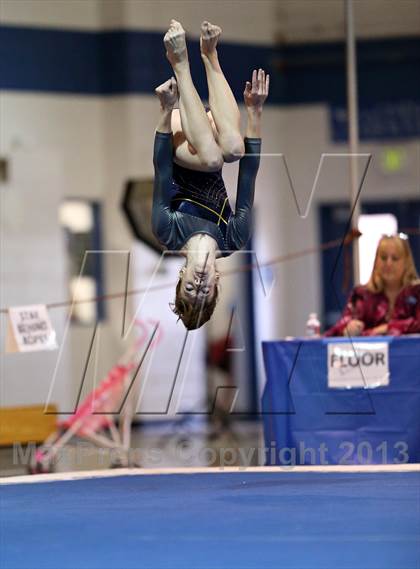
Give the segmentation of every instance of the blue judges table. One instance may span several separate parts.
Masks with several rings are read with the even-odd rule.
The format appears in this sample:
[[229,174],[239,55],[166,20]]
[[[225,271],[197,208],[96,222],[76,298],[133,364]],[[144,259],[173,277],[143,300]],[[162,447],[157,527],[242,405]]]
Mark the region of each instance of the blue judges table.
[[262,407],[266,448],[266,461],[267,465],[310,464],[338,465],[367,464],[397,464],[420,462],[420,336],[357,338],[354,342],[369,343],[386,342],[389,352],[389,385],[373,388],[332,389],[328,387],[327,369],[328,345],[332,343],[346,343],[351,345],[351,340],[344,338],[329,338],[313,340],[296,339],[289,341],[263,342],[263,353],[267,380],[263,396]]

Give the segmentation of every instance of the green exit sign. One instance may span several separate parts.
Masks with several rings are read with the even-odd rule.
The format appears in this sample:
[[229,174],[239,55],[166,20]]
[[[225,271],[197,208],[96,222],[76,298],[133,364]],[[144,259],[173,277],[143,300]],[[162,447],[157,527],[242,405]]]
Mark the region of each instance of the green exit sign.
[[381,157],[381,163],[383,170],[387,173],[395,173],[399,172],[405,168],[406,162],[406,153],[404,149],[398,148],[387,148],[383,150]]

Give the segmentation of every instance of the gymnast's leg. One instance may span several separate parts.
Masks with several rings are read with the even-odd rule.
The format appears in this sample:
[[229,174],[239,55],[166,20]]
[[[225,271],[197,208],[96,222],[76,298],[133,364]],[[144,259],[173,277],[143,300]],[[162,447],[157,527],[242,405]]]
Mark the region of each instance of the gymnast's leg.
[[[223,162],[223,157],[220,149],[215,140],[213,131],[203,105],[192,81],[185,38],[185,32],[179,22],[172,20],[169,28],[164,38],[164,43],[167,50],[167,56],[172,66],[177,80],[181,125],[188,144],[182,144],[176,148],[175,158],[184,165],[193,169],[208,171],[216,171],[221,169]],[[185,154],[181,156],[181,149]]]
[[201,27],[200,47],[201,51],[201,55],[206,71],[209,93],[209,102],[212,116],[214,120],[217,130],[217,142],[222,151],[225,162],[232,162],[240,159],[244,153],[244,144],[240,129],[240,112],[234,96],[220,66],[216,48],[221,32],[221,28],[204,20]]

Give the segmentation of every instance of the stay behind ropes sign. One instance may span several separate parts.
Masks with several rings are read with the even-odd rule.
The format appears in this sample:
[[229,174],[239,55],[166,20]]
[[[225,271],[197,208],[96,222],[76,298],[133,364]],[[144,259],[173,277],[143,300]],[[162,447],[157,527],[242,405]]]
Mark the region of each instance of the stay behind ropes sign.
[[47,309],[45,305],[31,305],[29,306],[13,307],[9,308],[8,315],[8,325],[6,341],[6,352],[10,353],[17,352],[28,352],[57,349],[56,334],[52,326]]

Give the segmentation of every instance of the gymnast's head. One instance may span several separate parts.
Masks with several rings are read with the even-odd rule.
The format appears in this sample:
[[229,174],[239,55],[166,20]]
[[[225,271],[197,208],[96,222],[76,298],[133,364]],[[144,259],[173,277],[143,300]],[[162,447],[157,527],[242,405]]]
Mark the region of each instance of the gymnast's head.
[[197,329],[207,322],[211,317],[214,311],[217,301],[219,293],[219,280],[220,276],[215,267],[215,263],[206,263],[205,267],[196,265],[187,261],[186,265],[181,269],[178,282],[176,288],[175,302],[172,309],[175,314],[181,319],[187,330],[193,330]]

